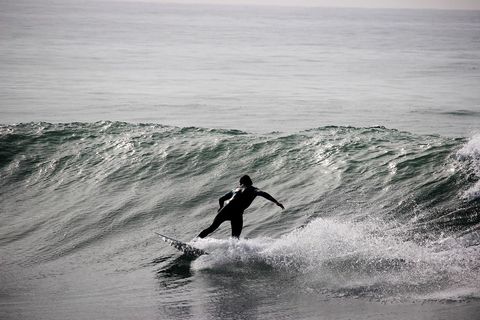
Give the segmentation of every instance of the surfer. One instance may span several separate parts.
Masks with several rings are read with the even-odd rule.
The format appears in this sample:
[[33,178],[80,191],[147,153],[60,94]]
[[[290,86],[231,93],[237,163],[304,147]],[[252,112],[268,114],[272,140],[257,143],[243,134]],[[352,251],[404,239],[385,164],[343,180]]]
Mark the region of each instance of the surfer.
[[239,238],[243,227],[243,211],[248,208],[256,197],[256,196],[260,196],[274,203],[283,209],[285,207],[270,195],[254,187],[251,178],[247,175],[245,175],[240,178],[240,187],[237,188],[227,193],[219,199],[220,208],[218,209],[218,213],[211,225],[200,233],[197,237],[204,238],[213,232],[224,222],[230,220],[232,231],[232,237]]

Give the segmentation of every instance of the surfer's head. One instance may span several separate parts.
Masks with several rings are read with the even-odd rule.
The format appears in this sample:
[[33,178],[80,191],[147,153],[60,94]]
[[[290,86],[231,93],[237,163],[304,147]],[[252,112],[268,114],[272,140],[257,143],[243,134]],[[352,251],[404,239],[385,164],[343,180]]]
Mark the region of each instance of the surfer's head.
[[241,177],[239,182],[240,182],[241,185],[248,186],[252,186],[253,184],[252,180],[251,179],[248,175],[245,175]]

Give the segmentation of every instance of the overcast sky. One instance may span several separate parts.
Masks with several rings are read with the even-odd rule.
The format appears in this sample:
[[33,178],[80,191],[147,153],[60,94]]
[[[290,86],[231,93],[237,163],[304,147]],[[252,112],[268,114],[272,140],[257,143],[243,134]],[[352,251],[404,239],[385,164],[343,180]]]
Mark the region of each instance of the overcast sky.
[[446,9],[471,9],[480,10],[480,0],[148,0],[146,1],[172,3],[197,3],[220,4],[245,4],[268,5],[313,6],[357,7],[390,8],[423,8]]

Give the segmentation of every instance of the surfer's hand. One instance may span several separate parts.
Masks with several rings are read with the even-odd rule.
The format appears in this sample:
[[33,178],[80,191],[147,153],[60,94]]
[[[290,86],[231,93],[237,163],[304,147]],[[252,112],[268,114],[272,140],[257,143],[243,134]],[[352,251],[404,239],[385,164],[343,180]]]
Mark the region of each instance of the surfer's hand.
[[281,203],[277,203],[278,206],[282,208],[283,211],[285,209],[283,205]]

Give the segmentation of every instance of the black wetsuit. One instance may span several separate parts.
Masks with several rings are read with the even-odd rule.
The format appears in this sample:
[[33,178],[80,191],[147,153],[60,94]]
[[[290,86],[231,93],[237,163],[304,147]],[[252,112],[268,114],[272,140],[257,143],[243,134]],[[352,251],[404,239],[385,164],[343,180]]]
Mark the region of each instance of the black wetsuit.
[[[237,238],[240,236],[243,226],[243,211],[248,208],[256,197],[257,196],[261,196],[273,202],[278,203],[274,198],[267,193],[260,190],[252,186],[243,187],[243,186],[226,194],[219,199],[220,207],[219,211],[212,224],[206,229],[201,232],[197,237],[203,238],[214,231],[224,222],[228,220],[231,221],[232,236]],[[226,201],[228,201],[224,207],[223,204]]]

